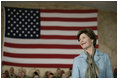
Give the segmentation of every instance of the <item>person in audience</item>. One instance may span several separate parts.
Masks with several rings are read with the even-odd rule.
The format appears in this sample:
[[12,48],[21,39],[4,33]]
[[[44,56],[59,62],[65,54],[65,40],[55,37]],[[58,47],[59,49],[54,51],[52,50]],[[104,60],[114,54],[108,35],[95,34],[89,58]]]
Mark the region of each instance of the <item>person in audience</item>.
[[61,78],[67,78],[67,75],[64,73],[63,72]]
[[6,74],[4,73],[2,73],[1,78],[6,78]]
[[7,69],[5,72],[6,78],[10,78],[9,75],[9,73]]
[[44,78],[48,78],[51,72],[52,71],[46,71],[44,77]]
[[69,70],[68,77],[71,78],[72,78],[72,68],[69,68]]
[[60,68],[57,68],[56,73],[56,78],[61,78],[61,73],[62,73]]
[[35,71],[33,74],[33,78],[40,78],[39,73]]
[[92,31],[94,30],[88,29],[82,29],[84,30],[80,30],[77,36],[78,38],[79,43],[80,41],[80,45],[83,49],[83,53],[82,51],[81,54],[78,56],[74,58],[72,73],[72,78],[113,78],[112,66],[108,54],[106,54],[102,52],[97,49],[96,48],[96,36],[94,32]]
[[51,72],[48,77],[49,78],[54,78],[54,74]]
[[12,66],[9,71],[11,72],[9,74],[10,78],[16,78],[16,74],[14,72],[14,68]]
[[113,74],[115,79],[116,77],[117,79],[117,68],[115,68]]

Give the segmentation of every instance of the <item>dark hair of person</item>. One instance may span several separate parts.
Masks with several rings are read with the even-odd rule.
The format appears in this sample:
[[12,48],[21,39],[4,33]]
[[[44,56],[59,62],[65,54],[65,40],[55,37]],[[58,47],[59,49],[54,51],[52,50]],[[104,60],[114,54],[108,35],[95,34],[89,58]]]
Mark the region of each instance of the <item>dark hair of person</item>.
[[81,34],[84,34],[82,33],[86,34],[89,38],[93,40],[93,44],[95,48],[96,46],[96,36],[92,29],[83,29],[81,30],[80,30],[77,36],[78,37],[78,41],[80,41],[80,39],[79,39]]

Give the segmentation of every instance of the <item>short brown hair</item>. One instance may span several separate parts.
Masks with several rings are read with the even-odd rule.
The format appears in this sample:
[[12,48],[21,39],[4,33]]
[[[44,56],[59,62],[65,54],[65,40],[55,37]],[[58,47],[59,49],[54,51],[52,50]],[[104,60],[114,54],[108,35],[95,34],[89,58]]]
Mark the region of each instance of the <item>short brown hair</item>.
[[77,36],[78,37],[78,41],[79,41],[80,35],[84,33],[85,34],[89,37],[89,38],[94,40],[93,43],[94,47],[96,47],[96,36],[92,29],[83,29],[81,30],[80,30]]

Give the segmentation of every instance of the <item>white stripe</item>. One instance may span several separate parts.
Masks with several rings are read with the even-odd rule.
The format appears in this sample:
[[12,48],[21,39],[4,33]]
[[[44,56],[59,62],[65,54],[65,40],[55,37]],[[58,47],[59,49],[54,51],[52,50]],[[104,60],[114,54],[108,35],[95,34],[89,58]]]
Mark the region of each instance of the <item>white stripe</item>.
[[23,48],[25,49],[21,48],[23,49],[19,48],[15,48],[5,47],[2,49],[6,52],[20,54],[79,54],[84,50],[82,49],[27,49]]
[[97,13],[42,13],[41,11],[40,16],[43,17],[57,17],[70,18],[90,18],[97,17]]
[[41,21],[41,26],[72,26],[70,27],[75,26],[84,26],[82,27],[87,26],[97,26],[97,21],[87,22],[66,22],[52,21]]
[[24,58],[16,58],[6,57],[4,56],[2,60],[5,61],[13,63],[17,63],[28,64],[72,64],[73,63],[73,59],[64,59],[60,58],[62,59],[55,59],[57,58],[53,59],[44,58],[46,59],[42,58],[26,58],[28,59]]
[[[57,44],[70,45],[79,45],[80,44],[77,39],[75,40],[65,40],[59,39],[61,40],[55,39],[18,39],[5,37],[5,42],[11,43],[22,44]],[[96,44],[98,44],[98,39],[97,42]]]
[[[55,30],[41,30],[41,35],[62,35],[73,36],[77,36],[77,35],[79,31],[67,31]],[[94,30],[94,32],[97,36],[98,35],[98,31]]]

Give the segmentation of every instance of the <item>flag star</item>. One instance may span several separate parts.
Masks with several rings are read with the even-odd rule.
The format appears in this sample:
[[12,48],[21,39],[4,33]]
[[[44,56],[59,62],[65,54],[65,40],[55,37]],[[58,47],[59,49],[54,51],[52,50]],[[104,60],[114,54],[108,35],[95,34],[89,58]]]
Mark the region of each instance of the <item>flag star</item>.
[[30,34],[30,31],[26,32],[29,34]]
[[19,30],[22,30],[22,28],[19,28]]
[[18,17],[16,20],[19,21]]
[[15,12],[16,10],[17,9],[12,10]]
[[24,31],[21,32],[24,33]]
[[13,26],[13,24],[10,25]]
[[19,15],[19,12],[15,13],[18,15]]
[[9,7],[8,10],[9,11],[10,11]]
[[27,37],[27,34],[25,34],[25,37]]
[[10,27],[7,28],[10,29]]
[[24,13],[21,14],[24,15]]
[[33,15],[36,16],[35,12]]
[[19,33],[18,29],[17,31],[16,29],[16,33]]
[[33,31],[33,34],[36,34],[36,31]]
[[36,26],[37,25],[33,25],[34,29]]
[[13,36],[16,36],[15,32],[14,34],[13,32]]
[[36,28],[36,32],[37,31],[40,29]]
[[36,34],[36,38],[37,37],[40,35]]
[[24,29],[27,30],[27,28]]
[[16,24],[17,27],[20,25]]
[[13,12],[10,13],[13,14]]
[[30,12],[33,13],[32,9]]
[[14,30],[10,30],[12,34],[13,31]]
[[32,20],[35,22],[36,22],[36,19]]
[[16,17],[16,15],[13,16]]
[[25,24],[28,24],[26,21]]
[[11,15],[8,15],[9,18]]
[[22,24],[21,20],[19,23],[20,24]]
[[10,19],[13,20],[13,18]]
[[36,26],[37,25],[40,23],[36,22]]
[[10,23],[10,21],[7,22]]
[[19,18],[23,17],[21,16],[20,14]]
[[22,12],[20,9],[19,12]]
[[14,25],[16,22],[17,21],[14,21]]
[[36,18],[38,19],[40,17],[37,16]]
[[21,26],[24,27],[24,25]]
[[33,37],[32,33],[30,36]]
[[21,34],[18,35],[21,36]]
[[28,23],[30,20],[31,19],[28,19]]
[[34,16],[29,17],[32,19],[33,17]]
[[27,18],[27,16],[24,17]]
[[7,35],[10,35],[10,33],[7,33]]
[[24,21],[24,19],[21,20]]
[[24,11],[27,13],[27,10]]
[[29,29],[32,31],[33,31],[33,28]]
[[34,22],[29,23],[32,25],[33,23]]
[[36,11],[36,13],[39,13],[39,11]]
[[30,25],[28,25],[28,28],[30,28]]
[[30,16],[30,13],[27,14]]
[[13,29],[16,30],[15,26]]

